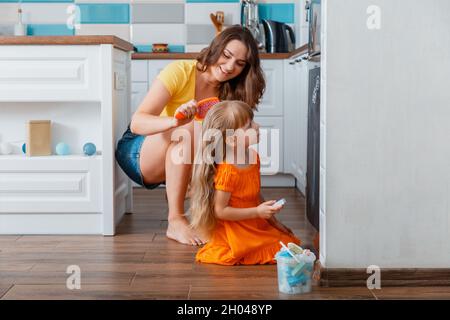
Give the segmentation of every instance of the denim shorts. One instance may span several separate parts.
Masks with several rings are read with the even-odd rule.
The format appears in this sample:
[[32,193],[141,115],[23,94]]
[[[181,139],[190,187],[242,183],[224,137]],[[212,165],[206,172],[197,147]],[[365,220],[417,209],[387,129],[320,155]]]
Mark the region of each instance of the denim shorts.
[[116,160],[121,168],[127,175],[131,179],[136,183],[148,189],[153,189],[164,183],[164,182],[148,184],[144,183],[144,180],[140,169],[140,165],[139,161],[141,148],[146,136],[143,136],[132,133],[129,125],[122,137],[119,141],[115,152],[115,156]]

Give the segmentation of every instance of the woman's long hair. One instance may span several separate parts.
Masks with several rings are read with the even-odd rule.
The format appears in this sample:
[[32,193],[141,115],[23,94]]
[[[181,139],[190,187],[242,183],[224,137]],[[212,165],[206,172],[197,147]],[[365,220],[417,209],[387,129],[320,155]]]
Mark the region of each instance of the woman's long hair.
[[[191,185],[191,227],[209,234],[214,228],[216,224],[216,217],[214,211],[214,198],[215,194],[214,181],[214,177],[216,173],[216,163],[225,161],[226,155],[226,147],[225,138],[227,129],[231,129],[235,130],[244,127],[247,123],[253,119],[253,112],[249,105],[240,101],[224,101],[217,104],[209,110],[203,122],[202,129],[202,140],[201,145],[197,152],[193,170]],[[210,137],[211,132],[218,133]]]
[[256,108],[260,101],[265,89],[265,81],[260,64],[259,54],[257,44],[251,32],[245,27],[239,25],[235,25],[227,28],[216,36],[208,47],[202,50],[197,58],[197,69],[202,72],[206,71],[208,67],[215,64],[221,56],[227,44],[233,40],[240,40],[247,48],[247,58],[245,67],[238,76],[225,82],[221,83],[219,90],[219,98],[222,100],[238,100],[246,102],[251,108]]

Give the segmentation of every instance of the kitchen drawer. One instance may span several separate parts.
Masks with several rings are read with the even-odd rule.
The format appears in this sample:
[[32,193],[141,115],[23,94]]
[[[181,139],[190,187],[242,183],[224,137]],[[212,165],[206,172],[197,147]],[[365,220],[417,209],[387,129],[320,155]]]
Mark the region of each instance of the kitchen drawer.
[[101,156],[86,157],[82,156],[62,156],[28,157],[21,155],[13,155],[9,156],[0,156],[0,213],[67,213],[71,212],[88,213],[94,213],[101,212]]
[[283,144],[283,121],[282,117],[259,117],[259,116],[254,119],[260,126],[260,141],[257,147],[261,162],[261,174],[270,175],[283,172],[283,155],[284,151]]
[[100,101],[100,92],[99,87],[102,74],[99,46],[71,46],[70,50],[65,46],[28,46],[19,51],[17,46],[2,46],[0,53],[0,96],[2,101],[58,101]]
[[266,89],[263,96],[262,100],[258,107],[257,116],[283,116],[283,102],[284,104],[283,95],[283,60],[262,60],[262,69],[263,69],[266,81]]
[[131,63],[131,76],[132,82],[148,82],[148,61],[146,60],[133,60]]

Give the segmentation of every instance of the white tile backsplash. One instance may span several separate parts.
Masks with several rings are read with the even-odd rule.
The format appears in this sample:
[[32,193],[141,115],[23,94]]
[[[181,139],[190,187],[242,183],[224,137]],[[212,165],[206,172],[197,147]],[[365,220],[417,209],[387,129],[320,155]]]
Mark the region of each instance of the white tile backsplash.
[[36,4],[32,3],[23,3],[22,6],[24,23],[29,24],[65,24],[70,16],[70,13],[67,13],[67,8],[74,4],[70,3],[40,3]]
[[[186,52],[198,51],[208,45],[215,33],[210,14],[222,10],[225,14],[225,26],[236,24],[240,23],[241,6],[240,2],[227,3],[223,2],[216,2],[188,3],[184,0],[75,0],[71,3],[46,2],[47,0],[41,2],[31,3],[22,3],[23,13],[23,22],[27,24],[40,25],[61,25],[49,30],[61,30],[73,13],[67,11],[67,7],[79,4],[128,4],[130,8],[130,24],[100,23],[81,23],[81,29],[75,30],[75,35],[115,35],[136,45],[148,45],[159,42],[167,43],[173,46],[184,46]],[[152,19],[139,19],[133,22],[133,4],[156,4],[154,10],[158,11],[162,4],[180,4],[184,6],[183,18],[176,21],[164,20],[164,16],[171,17],[165,8],[156,24]],[[0,24],[6,27],[17,24],[17,16],[18,3],[0,3]],[[300,3],[305,0],[260,0],[259,3]]]
[[[131,4],[138,3],[185,3],[185,0],[131,0],[130,2]],[[85,0],[88,1],[90,0]]]
[[0,3],[0,23],[3,24],[13,24],[17,22],[17,10],[20,6],[16,3]]
[[205,44],[189,44],[185,46],[185,51],[188,52],[199,52],[203,49],[209,46],[209,43]]
[[273,4],[280,3],[296,3],[300,0],[258,0],[258,3],[275,3]]
[[113,35],[121,38],[127,41],[130,41],[130,28],[128,24],[124,25],[125,24],[81,24],[80,29],[76,29],[75,32],[76,35]]
[[185,44],[185,24],[131,24],[131,41],[135,44],[147,44],[158,43],[181,44]]
[[18,15],[17,11],[19,7],[17,3],[0,3],[0,23],[3,25],[9,24],[13,24],[17,23]]
[[185,24],[203,24],[212,25],[212,22],[210,18],[210,13],[214,13],[218,11],[223,11],[225,18],[225,24],[229,25],[232,24],[240,24],[240,3],[187,3],[185,7]]
[[129,0],[76,0],[73,2],[78,3],[123,3],[127,4],[132,2]]

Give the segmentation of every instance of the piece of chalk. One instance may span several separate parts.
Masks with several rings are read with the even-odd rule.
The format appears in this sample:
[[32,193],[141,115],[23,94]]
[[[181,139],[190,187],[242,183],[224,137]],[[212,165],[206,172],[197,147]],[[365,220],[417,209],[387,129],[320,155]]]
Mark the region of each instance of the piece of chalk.
[[293,269],[291,274],[293,275],[291,276],[296,276],[302,272],[303,272],[306,266],[307,265],[303,262],[299,262]]
[[292,287],[297,285],[301,283],[304,279],[303,277],[298,277],[288,276],[287,279],[288,284]]
[[275,207],[278,206],[283,206],[286,202],[287,201],[283,198],[279,200],[271,206]]
[[293,254],[302,254],[304,250],[299,246],[294,243],[290,242],[291,243],[288,243],[287,247],[293,252],[295,253]]

